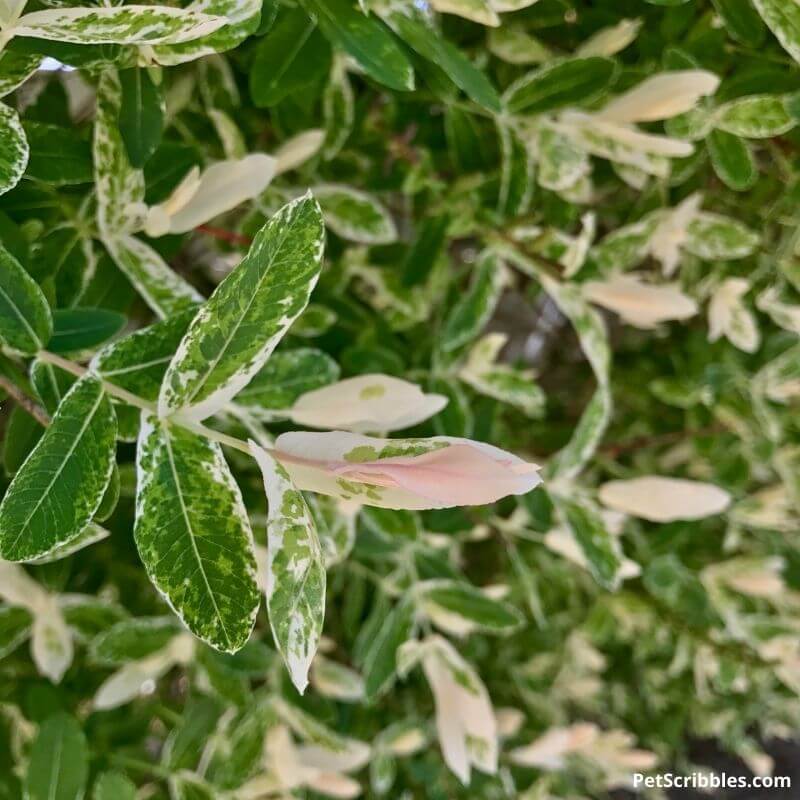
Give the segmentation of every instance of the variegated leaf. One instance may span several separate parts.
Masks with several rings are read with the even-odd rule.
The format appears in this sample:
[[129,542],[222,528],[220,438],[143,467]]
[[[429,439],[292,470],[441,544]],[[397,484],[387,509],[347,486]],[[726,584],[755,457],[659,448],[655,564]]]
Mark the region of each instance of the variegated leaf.
[[43,556],[76,538],[86,527],[99,507],[111,476],[115,458],[116,442],[116,421],[112,407],[99,381],[91,377],[84,377],[75,384],[63,400],[51,424],[15,476],[0,505],[0,557],[10,561],[25,561]]
[[24,173],[29,159],[29,149],[25,134],[16,110],[0,102],[0,194],[7,192],[17,184]]
[[186,430],[158,420],[144,411],[137,451],[138,484],[134,535],[140,556],[151,580],[190,630],[198,637],[220,651],[231,653],[241,649],[250,637],[259,603],[252,533],[240,492],[224,459],[219,445]]
[[159,415],[164,417],[176,414],[193,419],[204,419],[221,408],[239,392],[263,366],[291,324],[305,308],[320,271],[324,244],[324,233],[321,212],[315,200],[308,195],[284,206],[258,233],[247,255],[235,270],[226,277],[195,317],[167,370],[159,398]]
[[273,636],[296,688],[302,695],[308,683],[308,672],[319,642],[324,621],[326,574],[321,549],[312,515],[301,493],[292,483],[286,469],[254,442],[250,441],[250,449],[262,472],[268,505],[267,531],[268,549],[266,584],[267,603]]

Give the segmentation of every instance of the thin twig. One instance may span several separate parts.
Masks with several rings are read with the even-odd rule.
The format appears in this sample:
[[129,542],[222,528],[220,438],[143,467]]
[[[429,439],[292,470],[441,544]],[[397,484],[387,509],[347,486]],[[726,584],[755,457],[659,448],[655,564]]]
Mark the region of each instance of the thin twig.
[[0,375],[0,388],[4,389],[9,396],[13,398],[18,405],[43,426],[47,427],[50,423],[50,418],[46,411],[33,400],[29,397],[17,386],[4,376]]

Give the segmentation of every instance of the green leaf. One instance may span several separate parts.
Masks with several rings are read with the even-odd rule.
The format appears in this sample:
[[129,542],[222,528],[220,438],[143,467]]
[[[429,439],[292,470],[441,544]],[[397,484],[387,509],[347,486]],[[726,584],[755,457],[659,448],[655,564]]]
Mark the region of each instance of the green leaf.
[[42,59],[40,55],[20,53],[5,49],[0,54],[0,97],[4,97],[16,89],[38,69]]
[[741,43],[754,48],[758,48],[763,44],[765,37],[765,26],[750,0],[713,0],[714,7],[730,35]]
[[51,313],[45,297],[40,288],[11,254],[0,245],[0,341],[12,349],[26,355],[32,355],[45,347],[52,334],[53,324]]
[[783,47],[795,60],[800,62],[800,6],[792,0],[790,3],[783,0],[751,0],[757,11]]
[[525,620],[517,609],[507,603],[491,598],[470,584],[448,580],[432,580],[418,586],[420,600],[424,609],[436,623],[438,614],[442,614],[445,619],[492,634],[508,634],[520,627]]
[[262,227],[242,262],[221,283],[194,319],[166,373],[159,398],[159,414],[163,417],[177,413],[196,419],[204,419],[227,404],[263,366],[288,328],[304,309],[319,276],[324,246],[324,231],[320,207],[309,194],[283,207]]
[[144,412],[137,451],[137,497],[134,535],[141,559],[151,580],[186,625],[197,637],[223,652],[237,652],[247,641],[253,628],[260,600],[255,576],[256,570],[251,529],[239,490],[224,459],[219,445],[184,429],[161,423]]
[[76,380],[74,375],[47,362],[37,359],[31,364],[30,375],[31,383],[38,396],[47,412],[51,415],[55,414],[62,400]]
[[22,465],[43,434],[44,430],[43,426],[19,406],[15,406],[9,416],[4,433],[3,442],[3,465],[7,475],[14,475]]
[[24,608],[4,606],[0,608],[0,659],[4,658],[11,653],[25,641],[29,638],[33,621],[30,612]]
[[473,65],[467,57],[433,28],[419,10],[409,4],[401,7],[390,6],[378,10],[387,23],[406,44],[424,58],[432,62],[442,69],[458,88],[465,92],[473,101],[493,112],[500,112],[501,108],[500,100],[495,89],[483,72]]
[[304,11],[296,8],[284,10],[271,30],[259,43],[249,74],[250,93],[254,103],[259,108],[274,106],[284,98],[305,89],[319,80],[328,72],[331,59],[330,46],[315,24]]
[[197,312],[194,306],[182,312],[139,330],[103,348],[91,361],[91,368],[94,373],[113,384],[149,401],[157,400],[164,374],[180,342]]
[[526,145],[513,129],[508,125],[498,122],[497,127],[501,150],[501,179],[498,193],[497,210],[501,215],[511,217],[518,216],[528,210],[534,183],[535,163]]
[[12,189],[19,181],[25,171],[29,156],[29,149],[25,134],[17,112],[5,104],[0,103],[0,195]]
[[350,0],[303,0],[303,5],[312,15],[327,38],[345,51],[375,80],[395,90],[413,90],[414,78],[412,66],[393,37],[380,22],[368,14],[356,9]]
[[510,85],[503,95],[504,106],[512,113],[538,114],[567,106],[585,104],[597,98],[611,86],[617,77],[618,69],[616,62],[608,58],[594,56],[592,57],[565,59],[548,65],[527,74]]
[[87,376],[76,382],[64,399],[50,425],[14,478],[0,506],[0,557],[12,561],[22,561],[40,557],[77,537],[89,523],[101,503],[114,466],[116,443],[116,421],[112,407],[99,381]]
[[122,314],[104,309],[92,308],[72,308],[70,309],[58,309],[53,312],[53,333],[48,345],[49,350],[56,353],[70,353],[96,347],[116,335],[125,325],[127,321]]
[[412,637],[415,621],[415,611],[413,601],[407,597],[393,607],[389,614],[380,614],[377,619],[378,625],[370,634],[360,664],[365,683],[365,691],[368,702],[372,702],[391,688],[397,677],[397,649]]
[[191,40],[211,33],[224,24],[224,20],[189,10],[164,6],[136,6],[64,8],[51,9],[24,14],[13,30],[14,36],[48,39],[79,44],[153,44],[174,43]]
[[707,143],[712,165],[717,176],[730,188],[735,191],[745,191],[753,186],[758,176],[758,172],[754,157],[748,145],[742,138],[718,129],[711,132],[708,138]]
[[387,244],[396,240],[397,232],[394,222],[388,212],[372,197],[368,194],[348,186],[335,184],[315,185],[311,190],[321,206],[326,225],[339,236],[347,240],[370,245]]
[[562,512],[567,525],[585,558],[591,573],[597,582],[606,589],[615,590],[618,586],[620,579],[619,572],[622,564],[617,545],[600,516],[589,509],[574,502],[558,500],[557,505]]
[[89,656],[95,663],[113,666],[122,665],[127,662],[142,659],[164,648],[180,631],[173,617],[153,617],[121,620],[92,640],[88,649]]
[[271,628],[276,645],[286,665],[293,683],[302,695],[308,683],[308,671],[317,649],[322,631],[325,611],[326,571],[314,521],[301,492],[294,487],[286,470],[252,440],[249,447],[261,470],[268,502],[267,535],[266,596]]
[[[25,563],[37,565],[49,564],[66,558],[77,552],[109,537],[111,532],[93,522],[88,525],[73,539],[66,543],[59,545],[45,555],[34,559],[27,560]],[[94,517],[98,520],[99,511]],[[116,468],[111,475],[116,474]],[[111,489],[111,484],[107,492]],[[69,612],[64,612],[68,616]]]
[[122,773],[109,771],[100,774],[95,782],[93,789],[92,800],[136,800],[136,786]]
[[699,578],[682,563],[675,554],[660,555],[649,563],[643,572],[642,581],[648,592],[662,603],[671,611],[678,615],[682,623],[695,627],[706,628],[715,621],[716,617],[707,593]]
[[236,403],[257,411],[257,409],[272,410],[289,409],[300,395],[333,383],[339,379],[340,371],[338,364],[324,351],[311,348],[298,348],[276,352],[247,385],[236,397]]
[[74,130],[56,125],[34,122],[26,122],[24,128],[30,151],[30,155],[26,172],[27,176],[56,186],[89,183],[93,180],[93,170],[91,145]]
[[159,90],[153,81],[147,69],[137,67],[119,72],[119,78],[121,89],[121,102],[119,112],[119,124],[120,132],[131,165],[136,168],[141,168],[157,148],[161,140],[164,123],[164,104]]
[[58,713],[45,721],[41,726],[31,748],[25,783],[25,791],[27,800],[73,800],[83,797],[89,773],[89,755],[86,739],[81,728],[75,719],[63,713]]
[[445,321],[440,341],[442,349],[446,352],[452,352],[470,342],[479,335],[492,316],[498,303],[505,284],[504,268],[495,254],[487,250],[476,265],[473,278],[469,288],[452,308]]
[[97,260],[91,239],[79,227],[63,226],[49,231],[38,243],[33,252],[30,267],[31,274],[40,283],[49,278],[54,279],[56,293],[57,307],[72,307],[82,300],[97,271]]

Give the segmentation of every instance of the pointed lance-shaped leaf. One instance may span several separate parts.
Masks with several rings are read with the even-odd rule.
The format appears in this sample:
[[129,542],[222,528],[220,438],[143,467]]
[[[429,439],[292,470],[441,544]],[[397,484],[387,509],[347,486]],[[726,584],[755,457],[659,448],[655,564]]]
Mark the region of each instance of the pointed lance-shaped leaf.
[[99,381],[87,376],[75,383],[62,402],[51,424],[15,476],[0,506],[0,557],[12,561],[24,561],[43,556],[80,535],[100,506],[114,466],[117,426],[113,409]]
[[211,33],[226,23],[224,18],[200,13],[191,10],[164,6],[128,5],[115,7],[87,7],[47,9],[23,15],[12,29],[15,36],[39,38],[79,44],[129,44],[134,45],[174,43],[192,40]]
[[25,797],[29,800],[72,800],[83,797],[89,773],[89,754],[85,736],[77,721],[62,711],[45,720],[41,726],[31,748],[25,781]]
[[238,267],[226,277],[195,317],[167,370],[159,398],[159,416],[165,417],[175,414],[197,420],[204,419],[226,405],[263,366],[289,327],[305,308],[320,271],[324,246],[324,229],[321,212],[315,200],[309,194],[288,204],[272,217],[258,233],[248,253]]
[[137,497],[134,535],[141,559],[151,580],[193,634],[218,650],[231,653],[240,649],[250,637],[260,600],[256,578],[256,566],[252,533],[241,495],[218,444],[179,427],[162,422],[143,411],[137,451]]
[[0,244],[0,342],[14,350],[26,355],[33,355],[47,345],[52,333],[53,323],[49,305],[39,286],[21,265],[4,247]]
[[324,621],[326,578],[325,566],[313,518],[300,491],[294,487],[285,469],[251,439],[250,449],[262,472],[268,504],[267,530],[268,548],[266,592],[270,623],[276,644],[287,666],[293,683],[302,695],[307,685],[309,669],[318,646]]
[[19,181],[25,171],[29,157],[29,147],[23,128],[16,110],[0,102],[0,195],[12,189]]

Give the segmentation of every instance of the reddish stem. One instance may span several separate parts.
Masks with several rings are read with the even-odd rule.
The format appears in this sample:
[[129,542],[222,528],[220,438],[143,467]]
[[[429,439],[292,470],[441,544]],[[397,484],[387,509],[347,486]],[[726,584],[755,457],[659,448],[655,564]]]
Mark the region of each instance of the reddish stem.
[[253,242],[251,237],[231,231],[212,226],[205,225],[201,225],[194,228],[198,232],[204,233],[218,239],[232,244],[248,246]]

